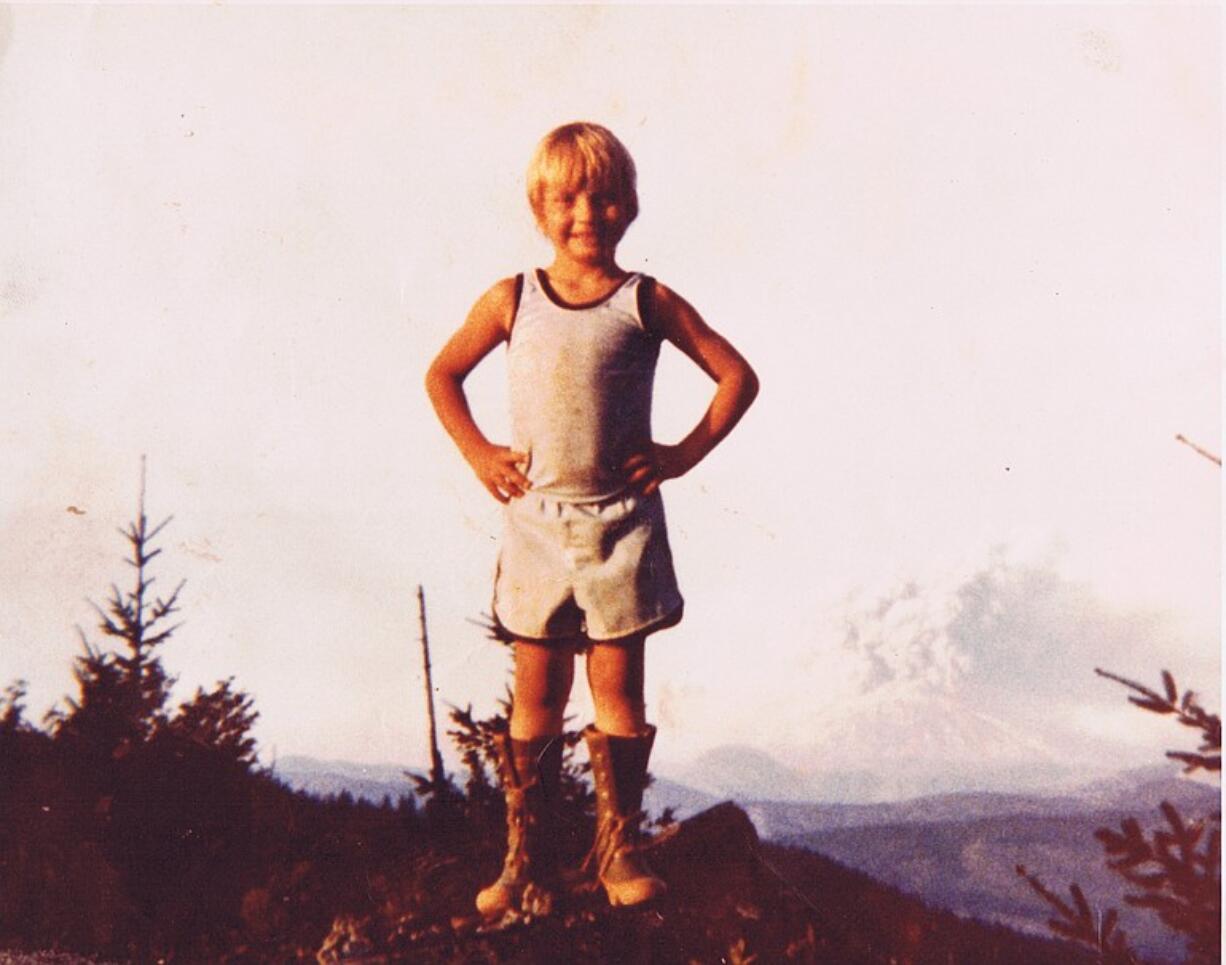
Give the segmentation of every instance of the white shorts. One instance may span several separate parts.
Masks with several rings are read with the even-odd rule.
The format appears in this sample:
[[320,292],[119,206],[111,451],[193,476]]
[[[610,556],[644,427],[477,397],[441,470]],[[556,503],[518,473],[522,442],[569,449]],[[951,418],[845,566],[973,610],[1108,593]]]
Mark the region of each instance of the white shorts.
[[648,496],[628,494],[593,503],[576,503],[530,492],[506,505],[504,534],[495,579],[493,613],[498,628],[514,638],[544,641],[585,637],[590,641],[609,641],[674,625],[681,617],[683,601],[677,587],[666,530],[662,499],[658,490]]

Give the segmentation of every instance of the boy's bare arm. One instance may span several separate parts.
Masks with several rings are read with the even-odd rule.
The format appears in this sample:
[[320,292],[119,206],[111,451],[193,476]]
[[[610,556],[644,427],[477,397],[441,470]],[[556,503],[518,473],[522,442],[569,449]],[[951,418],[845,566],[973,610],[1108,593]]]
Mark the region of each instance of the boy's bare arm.
[[697,311],[682,298],[662,284],[656,282],[651,306],[652,320],[662,336],[675,345],[717,383],[716,392],[704,416],[691,432],[676,446],[653,444],[653,452],[635,454],[626,464],[630,483],[646,494],[655,491],[664,480],[683,475],[703,459],[734,427],[757,395],[759,386],[757,376],[747,362],[730,343],[706,324]]
[[426,378],[426,389],[440,421],[487,490],[502,503],[523,495],[530,484],[518,467],[528,456],[490,442],[475,423],[462,386],[464,380],[480,361],[508,337],[515,307],[516,280],[510,277],[497,283],[476,302],[464,323],[451,337],[429,367]]

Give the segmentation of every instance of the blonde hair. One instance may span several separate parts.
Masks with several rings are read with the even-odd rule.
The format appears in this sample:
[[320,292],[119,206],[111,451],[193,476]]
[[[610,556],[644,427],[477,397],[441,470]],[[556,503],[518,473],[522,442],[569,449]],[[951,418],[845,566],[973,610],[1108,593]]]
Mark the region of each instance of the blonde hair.
[[580,186],[611,194],[621,203],[627,227],[638,214],[635,165],[627,149],[606,127],[588,122],[574,122],[559,127],[548,133],[539,143],[527,170],[527,194],[530,205],[539,222],[542,214],[544,193],[548,184]]

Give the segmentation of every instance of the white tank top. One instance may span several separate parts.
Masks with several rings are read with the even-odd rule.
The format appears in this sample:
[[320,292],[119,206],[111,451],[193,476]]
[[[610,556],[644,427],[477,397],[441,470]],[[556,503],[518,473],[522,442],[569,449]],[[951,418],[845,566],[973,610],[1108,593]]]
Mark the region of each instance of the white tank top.
[[650,447],[652,389],[661,340],[646,329],[640,309],[640,291],[650,279],[633,272],[613,292],[598,302],[569,307],[557,298],[539,271],[525,272],[508,345],[508,372],[513,448],[529,455],[527,474],[534,492],[579,502],[596,501],[618,495],[626,486],[623,464],[630,455]]

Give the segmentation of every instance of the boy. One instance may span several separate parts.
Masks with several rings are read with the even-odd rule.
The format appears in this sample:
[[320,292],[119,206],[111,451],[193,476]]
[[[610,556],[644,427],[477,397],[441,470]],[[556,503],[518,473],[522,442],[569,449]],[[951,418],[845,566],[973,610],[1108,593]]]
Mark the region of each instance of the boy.
[[[548,913],[556,870],[550,812],[557,790],[564,709],[572,686],[575,654],[583,652],[597,720],[584,730],[597,794],[597,835],[590,857],[611,905],[633,905],[652,899],[666,888],[634,851],[647,764],[655,731],[646,721],[643,697],[644,647],[647,634],[677,623],[682,611],[666,535],[660,484],[688,472],[733,428],[757,394],[757,379],[747,362],[679,296],[643,274],[624,271],[615,261],[616,246],[637,214],[634,161],[607,128],[576,122],[551,131],[538,146],[528,172],[528,198],[540,229],[555,249],[551,266],[500,281],[481,297],[429,368],[426,388],[440,420],[488,492],[507,507],[493,605],[495,621],[514,646],[514,682],[509,738],[499,745],[508,816],[508,851],[500,878],[477,895],[477,908],[489,919],[511,912]],[[676,446],[652,442],[650,423],[652,383],[661,340],[674,343],[718,384],[713,400],[699,424]],[[502,342],[507,342],[513,448],[491,443],[472,418],[461,384],[476,364]]]

